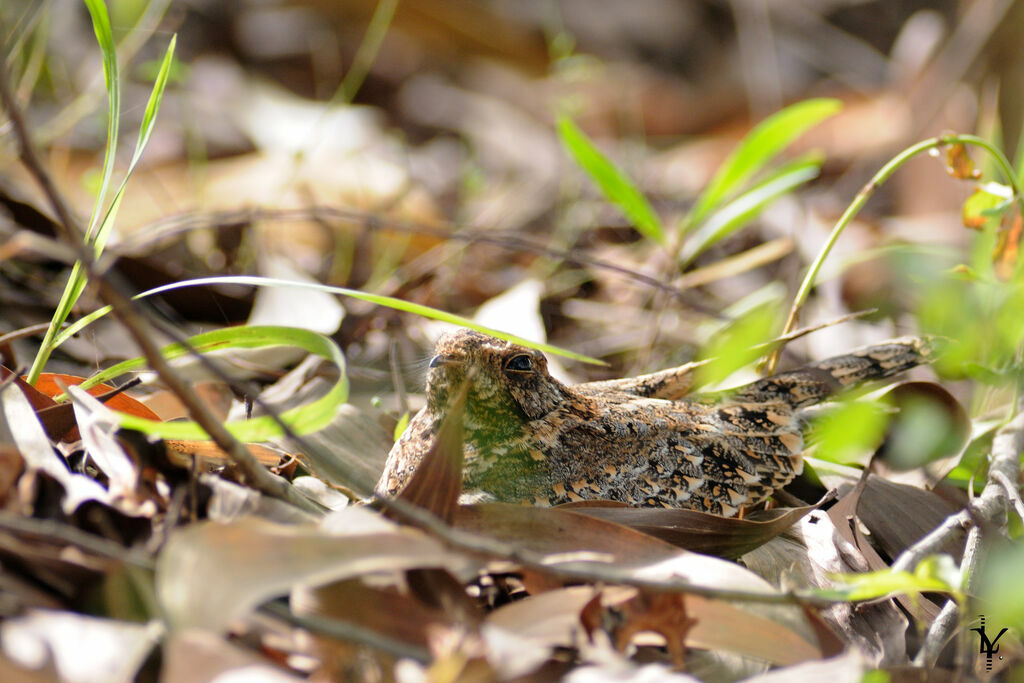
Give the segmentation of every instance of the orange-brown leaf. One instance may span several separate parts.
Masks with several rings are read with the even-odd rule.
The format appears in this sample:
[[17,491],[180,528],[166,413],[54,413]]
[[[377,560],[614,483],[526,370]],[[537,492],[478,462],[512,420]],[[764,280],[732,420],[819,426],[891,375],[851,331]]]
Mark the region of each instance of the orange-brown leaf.
[[973,161],[967,151],[966,146],[960,143],[956,143],[949,146],[946,153],[946,166],[947,172],[955,178],[960,179],[977,179],[981,177],[981,172],[975,166]]

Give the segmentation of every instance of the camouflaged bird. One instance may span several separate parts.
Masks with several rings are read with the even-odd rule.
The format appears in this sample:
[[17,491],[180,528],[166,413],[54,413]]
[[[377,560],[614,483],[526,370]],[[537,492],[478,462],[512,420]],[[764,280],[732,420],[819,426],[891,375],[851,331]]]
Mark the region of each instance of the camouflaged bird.
[[463,328],[440,337],[427,374],[427,405],[415,417],[390,452],[377,491],[384,495],[396,495],[405,485],[434,441],[451,397],[468,381],[464,410],[464,491],[500,501],[551,505],[587,499],[611,499],[639,506],[684,507],[728,517],[763,500],[803,471],[800,411],[850,386],[883,378],[932,360],[930,343],[918,338],[902,338],[771,376],[723,394],[684,398],[692,381],[692,364],[634,378],[566,385],[549,376],[543,353]]

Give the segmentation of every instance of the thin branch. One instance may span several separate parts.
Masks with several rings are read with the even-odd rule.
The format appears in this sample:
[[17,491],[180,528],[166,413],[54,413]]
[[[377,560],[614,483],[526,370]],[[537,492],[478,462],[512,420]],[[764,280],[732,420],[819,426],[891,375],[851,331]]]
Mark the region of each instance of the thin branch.
[[423,663],[433,661],[429,651],[421,647],[415,646],[353,623],[331,618],[327,618],[313,614],[298,615],[291,611],[283,601],[276,600],[264,605],[260,610],[282,619],[291,624],[312,632],[370,647],[400,658],[408,658]]
[[0,59],[0,97],[7,112],[19,147],[22,162],[41,187],[58,217],[58,224],[65,242],[71,247],[91,280],[97,285],[101,298],[112,307],[114,313],[140,348],[150,366],[168,388],[185,406],[191,416],[240,469],[247,483],[264,493],[273,497],[283,499],[307,511],[318,512],[318,508],[307,498],[282,479],[269,472],[255,458],[229,431],[174,370],[160,352],[160,348],[152,338],[149,325],[134,302],[113,284],[111,275],[98,269],[92,254],[85,244],[84,233],[35,151],[25,120],[9,88],[7,70]]
[[999,483],[1003,487],[1008,499],[1019,517],[1024,521],[1024,500],[1022,500],[1018,487],[1001,471],[997,471],[992,474],[993,479]]
[[56,541],[62,544],[75,546],[95,555],[124,562],[145,569],[153,569],[154,559],[148,554],[128,548],[117,542],[85,532],[76,527],[53,520],[32,518],[0,511],[0,528],[22,535]]
[[[1002,528],[1005,524],[1010,500],[1002,480],[1012,482],[1018,479],[1020,454],[1024,451],[1024,410],[997,431],[993,442],[987,482],[981,494],[964,510],[948,519],[942,528],[953,528],[948,523],[952,518],[963,519],[973,525],[970,531],[961,566],[961,572],[964,592],[969,594],[979,559],[983,552],[984,532],[987,527]],[[959,621],[958,616],[959,609],[955,602],[949,601],[929,628],[924,643],[915,660],[916,665],[932,667]],[[923,556],[920,541],[900,555],[893,567],[910,568]],[[948,540],[952,534],[947,534],[944,540]],[[936,535],[934,531],[926,539]]]

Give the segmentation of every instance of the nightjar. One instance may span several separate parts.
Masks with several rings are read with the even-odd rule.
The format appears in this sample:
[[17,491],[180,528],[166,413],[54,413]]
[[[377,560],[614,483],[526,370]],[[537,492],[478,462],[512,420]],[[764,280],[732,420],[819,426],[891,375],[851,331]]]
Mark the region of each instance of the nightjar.
[[465,442],[464,491],[500,501],[550,505],[587,499],[610,499],[638,506],[682,507],[727,516],[763,500],[802,472],[801,410],[853,385],[891,375],[932,360],[930,343],[918,338],[901,338],[771,376],[725,393],[685,398],[691,383],[692,366],[683,366],[634,378],[567,385],[550,376],[543,353],[462,328],[439,338],[427,377],[427,402],[391,450],[376,491],[383,495],[396,495],[405,485],[434,440],[451,397],[468,381],[463,417]]

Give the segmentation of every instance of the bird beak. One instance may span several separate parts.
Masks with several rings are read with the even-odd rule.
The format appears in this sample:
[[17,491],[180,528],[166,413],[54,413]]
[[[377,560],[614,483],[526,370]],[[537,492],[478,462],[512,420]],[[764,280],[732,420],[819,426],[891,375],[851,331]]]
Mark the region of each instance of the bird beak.
[[431,358],[429,364],[429,368],[434,368],[444,366],[448,366],[461,364],[461,360],[453,356],[441,354],[438,354]]

